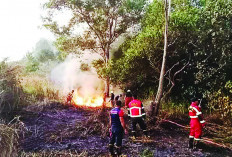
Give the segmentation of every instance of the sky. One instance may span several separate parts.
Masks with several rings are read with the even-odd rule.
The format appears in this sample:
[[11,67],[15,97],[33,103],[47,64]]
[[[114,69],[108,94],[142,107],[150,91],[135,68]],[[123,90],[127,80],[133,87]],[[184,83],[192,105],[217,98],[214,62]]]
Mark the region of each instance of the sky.
[[48,0],[13,0],[15,1],[9,0],[2,0],[0,7],[0,61],[7,57],[12,61],[20,60],[27,54],[25,53],[32,51],[38,41],[43,38],[54,41],[55,39],[54,35],[48,30],[42,27],[42,21],[41,16],[44,11],[41,6]]

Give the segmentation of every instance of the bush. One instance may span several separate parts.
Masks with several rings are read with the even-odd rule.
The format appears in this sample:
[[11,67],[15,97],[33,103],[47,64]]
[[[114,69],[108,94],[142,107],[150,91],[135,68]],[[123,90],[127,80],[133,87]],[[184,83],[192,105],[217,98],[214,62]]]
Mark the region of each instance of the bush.
[[223,119],[225,124],[232,124],[232,100],[230,95],[232,94],[232,82],[230,81],[228,81],[225,86],[225,87],[208,95],[209,108],[210,112],[211,113],[215,114],[215,113],[220,115],[220,118]]

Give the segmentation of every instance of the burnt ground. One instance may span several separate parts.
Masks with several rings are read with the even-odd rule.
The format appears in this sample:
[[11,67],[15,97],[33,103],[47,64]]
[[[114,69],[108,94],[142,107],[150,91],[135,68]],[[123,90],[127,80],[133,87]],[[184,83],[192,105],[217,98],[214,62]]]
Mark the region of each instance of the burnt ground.
[[[103,113],[103,118],[106,119],[105,123],[100,123],[96,115],[100,113],[100,110],[94,109],[90,109],[76,108],[72,106],[68,106],[58,103],[52,103],[42,107],[36,106],[25,109],[21,114],[21,121],[23,121],[27,130],[24,135],[21,142],[22,151],[27,152],[54,151],[62,151],[66,150],[79,154],[83,152],[88,152],[83,156],[108,156],[108,148],[109,136],[107,132],[107,118],[104,117],[109,116],[107,112]],[[141,141],[134,142],[130,140],[129,135],[125,135],[123,142],[123,154],[129,157],[146,156],[154,156],[158,157],[171,156],[198,156],[202,157],[211,156],[219,157],[228,156],[232,156],[232,151],[224,148],[220,148],[212,145],[204,145],[204,149],[195,151],[188,149],[188,132],[172,124],[163,122],[149,130],[151,137],[149,142],[139,142]]]

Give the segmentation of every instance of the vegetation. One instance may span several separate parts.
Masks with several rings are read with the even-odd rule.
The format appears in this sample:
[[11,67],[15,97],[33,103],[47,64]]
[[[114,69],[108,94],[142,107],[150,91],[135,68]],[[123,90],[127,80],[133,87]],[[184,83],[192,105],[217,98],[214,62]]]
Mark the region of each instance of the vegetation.
[[[74,128],[69,127],[65,118],[59,120],[59,116],[66,116],[71,113],[74,115],[71,109],[67,113],[62,103],[58,108],[54,109],[55,104],[46,108],[41,107],[52,101],[61,102],[60,90],[48,79],[48,75],[57,64],[63,62],[68,54],[89,51],[100,54],[103,58],[92,61],[92,65],[83,62],[80,67],[80,72],[89,72],[94,65],[99,77],[114,86],[120,87],[123,91],[130,89],[133,93],[137,93],[143,101],[147,112],[150,100],[154,100],[159,84],[161,69],[163,63],[162,58],[164,53],[165,9],[163,0],[154,0],[150,3],[144,0],[116,0],[112,1],[102,0],[95,1],[69,0],[51,0],[44,6],[51,14],[44,18],[44,25],[58,36],[55,44],[57,51],[48,40],[42,39],[35,45],[35,49],[27,54],[23,60],[18,62],[10,62],[6,60],[0,61],[0,150],[3,155],[15,156],[20,152],[22,156],[54,156],[58,154],[65,156],[87,156],[89,152],[84,150],[83,153],[72,151],[39,151],[35,153],[20,151],[18,147],[22,133],[38,133],[32,127],[26,131],[22,122],[14,117],[21,113],[23,107],[34,104],[40,107],[30,107],[34,111],[28,111],[36,117],[36,122],[40,127],[47,128],[38,121],[39,117],[38,113],[49,108],[50,120],[54,117],[61,129],[43,135],[53,142],[71,137],[76,138],[76,133],[85,139],[90,135],[107,137],[109,124],[105,112],[84,113],[89,117],[81,122],[69,122]],[[215,141],[231,145],[232,103],[232,73],[231,69],[232,61],[232,0],[224,0],[206,1],[200,0],[172,0],[168,21],[167,42],[167,52],[163,85],[161,113],[156,119],[156,127],[153,116],[147,119],[150,130],[154,131],[159,127],[162,131],[163,119],[167,118],[181,121],[184,125],[188,125],[187,117],[189,101],[191,97],[198,97],[202,99],[202,105],[207,123],[205,131],[205,136],[213,136]],[[57,11],[65,11],[71,11],[71,17],[66,26],[60,26],[54,17]],[[139,156],[153,156],[158,152],[148,148],[142,149]],[[78,26],[83,24],[86,28],[81,35],[76,32]],[[43,118],[46,120],[46,114],[42,114]],[[64,125],[68,129],[63,129]]]
[[20,87],[20,83],[18,79],[19,74],[21,71],[21,67],[19,66],[11,65],[7,63],[7,60],[4,60],[0,62],[0,118],[5,118],[3,119],[11,120],[20,108],[26,104],[27,104],[27,97],[24,93],[21,86]]
[[0,134],[1,140],[0,142],[1,156],[9,157],[12,156],[17,156],[18,152],[18,144],[19,146],[18,139],[18,133],[16,132],[16,128],[11,127],[6,125],[0,124]]
[[[59,35],[59,37],[56,44],[60,51],[65,52],[80,53],[80,49],[83,50],[87,50],[96,53],[103,57],[100,59],[103,61],[101,67],[107,67],[111,51],[112,44],[115,42],[118,37],[124,33],[134,24],[138,23],[141,18],[143,14],[143,9],[146,3],[146,0],[141,0],[137,1],[129,0],[124,1],[120,0],[109,1],[107,0],[92,1],[78,0],[60,0],[56,1],[50,0],[45,6],[49,12],[48,16],[44,18],[45,23],[44,25],[57,35]],[[55,11],[62,11],[66,9],[71,12],[71,17],[68,22],[67,27],[65,24],[61,26],[57,22],[54,17]],[[106,81],[106,85],[105,90],[109,96],[109,77],[103,77]],[[81,35],[77,33],[75,27],[79,26],[81,25],[85,28]]]
[[[227,8],[231,6],[231,1],[227,1],[207,2],[207,3],[184,0],[183,1],[173,0],[171,8],[168,36],[168,49],[163,97],[163,101],[168,102],[185,102],[189,101],[191,97],[196,96],[203,97],[208,105],[208,109],[211,106],[210,101],[214,92],[221,89],[224,94],[225,86],[231,79],[231,73],[228,69],[231,65],[231,27],[230,20],[232,17],[232,12]],[[109,69],[98,70],[101,75],[109,75],[112,80],[115,84],[121,84],[124,89],[129,88],[138,93],[142,97],[154,96],[157,89],[160,70],[161,69],[164,39],[163,41],[164,19],[163,2],[159,0],[155,0],[147,9],[141,24],[141,31],[136,36],[127,39],[118,51],[122,52],[122,57],[111,62]]]

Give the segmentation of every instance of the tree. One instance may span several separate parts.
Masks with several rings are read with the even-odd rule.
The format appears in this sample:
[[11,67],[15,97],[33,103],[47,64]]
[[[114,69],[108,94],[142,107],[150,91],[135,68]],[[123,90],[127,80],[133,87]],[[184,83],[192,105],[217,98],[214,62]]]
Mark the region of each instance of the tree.
[[158,114],[160,102],[163,95],[163,87],[165,71],[166,61],[168,42],[167,39],[168,41],[168,26],[169,16],[170,12],[169,12],[171,8],[170,9],[171,4],[171,0],[167,1],[169,0],[164,0],[165,5],[164,9],[165,7],[165,22],[164,39],[164,50],[162,64],[160,75],[159,82],[159,84],[156,96],[154,100],[153,99],[152,110],[153,113],[153,109],[154,105],[153,107],[154,103],[156,105],[156,109],[155,114],[156,115]]
[[38,70],[39,68],[39,63],[35,58],[34,56],[33,58],[33,54],[29,52],[29,53],[26,54],[26,71],[29,72],[34,72]]
[[[102,67],[107,67],[109,60],[111,46],[114,42],[121,34],[125,33],[128,28],[133,24],[138,23],[142,16],[146,0],[99,0],[95,1],[89,0],[50,0],[46,5],[46,7],[49,11],[50,15],[44,18],[45,23],[44,25],[51,30],[51,31],[59,36],[57,43],[58,49],[64,52],[78,52],[78,48],[81,48],[81,50],[89,50],[92,52],[98,53],[102,57],[103,63]],[[72,14],[67,26],[59,26],[57,22],[53,17],[53,13],[58,10],[58,11],[62,11],[66,9],[72,12]],[[81,24],[84,24],[85,30],[82,35],[75,34],[75,27]],[[110,77],[106,76],[106,86],[105,90],[109,96],[109,78]]]
[[33,53],[33,55],[38,62],[46,62],[46,61],[55,59],[55,56],[54,51],[52,47],[50,42],[48,40],[44,39],[40,39],[36,44],[35,49],[32,53]]

